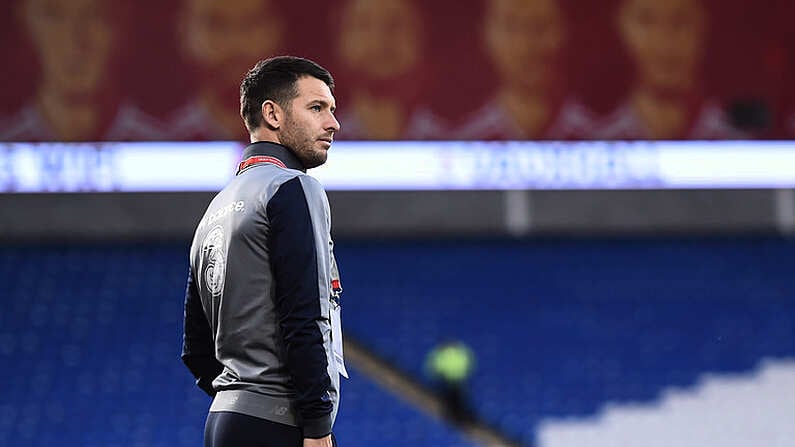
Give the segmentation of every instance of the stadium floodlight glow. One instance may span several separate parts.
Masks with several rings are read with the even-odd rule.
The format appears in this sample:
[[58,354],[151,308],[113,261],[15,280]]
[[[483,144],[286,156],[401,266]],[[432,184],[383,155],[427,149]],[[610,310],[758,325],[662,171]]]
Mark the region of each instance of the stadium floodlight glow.
[[[333,145],[328,163],[311,171],[329,190],[400,190],[629,189],[795,188],[795,141],[721,141],[611,142],[449,142],[338,142]],[[0,192],[140,192],[163,191],[219,191],[233,175],[245,145],[237,142],[139,142],[132,143],[0,143]]]

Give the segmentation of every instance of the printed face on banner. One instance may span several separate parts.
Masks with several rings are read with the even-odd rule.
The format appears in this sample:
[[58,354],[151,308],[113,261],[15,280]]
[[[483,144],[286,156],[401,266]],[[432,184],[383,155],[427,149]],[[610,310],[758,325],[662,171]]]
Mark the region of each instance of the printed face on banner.
[[222,85],[231,85],[237,88],[243,75],[256,61],[272,56],[281,47],[285,25],[283,19],[278,14],[278,8],[268,0],[233,0],[222,2],[214,0],[186,0],[182,18],[182,34],[185,53],[203,72],[202,79],[212,80]]
[[561,52],[565,38],[565,29],[561,10],[556,0],[491,0],[488,5],[485,22],[485,41],[488,52],[503,82],[535,89],[546,87],[557,77],[560,66]]
[[640,83],[654,89],[680,91],[690,89],[697,82],[698,68],[703,55],[705,34],[705,12],[700,0],[625,0],[619,13],[619,25],[621,36],[630,54],[636,65]]
[[339,46],[342,59],[348,66],[373,78],[382,79],[398,76],[411,70],[418,62],[421,50],[421,25],[416,7],[410,0],[385,0],[381,1],[363,0],[350,0],[343,7]]
[[109,3],[99,0],[72,0],[68,1],[48,0],[26,0],[22,3],[21,18],[39,57],[41,68],[43,86],[51,93],[78,99],[91,95],[101,88],[106,76],[110,52],[114,44],[114,29],[109,13]]

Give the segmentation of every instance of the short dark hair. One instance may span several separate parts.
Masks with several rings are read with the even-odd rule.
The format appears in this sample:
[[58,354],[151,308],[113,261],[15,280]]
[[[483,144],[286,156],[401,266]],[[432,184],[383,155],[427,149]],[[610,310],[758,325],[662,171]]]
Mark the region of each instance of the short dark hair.
[[286,108],[298,94],[296,87],[296,81],[303,77],[310,76],[321,80],[333,90],[334,86],[333,78],[327,70],[311,60],[292,56],[279,56],[259,61],[243,78],[240,88],[241,116],[250,132],[262,125],[262,117],[261,106],[267,100],[271,100]]

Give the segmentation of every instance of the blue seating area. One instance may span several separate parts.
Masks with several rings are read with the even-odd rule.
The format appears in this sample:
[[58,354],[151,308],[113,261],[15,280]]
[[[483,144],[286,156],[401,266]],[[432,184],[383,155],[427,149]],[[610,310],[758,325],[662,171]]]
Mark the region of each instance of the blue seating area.
[[343,398],[340,408],[340,416],[335,425],[335,432],[340,446],[373,446],[404,447],[408,446],[477,447],[455,429],[435,419],[425,415],[407,403],[396,398],[361,374],[354,368],[348,367],[350,379],[343,382]]
[[[182,304],[186,267],[187,247],[172,245],[105,245],[74,247],[0,247],[0,280],[2,284],[0,322],[0,363],[5,367],[3,397],[0,401],[0,445],[17,446],[141,447],[201,446],[204,418],[210,401],[193,383],[189,373],[180,362]],[[344,396],[339,422],[335,430],[342,446],[434,446],[465,447],[473,446],[455,430],[407,405],[350,367],[352,379],[343,383]]]
[[607,402],[650,401],[668,386],[690,386],[704,372],[740,372],[750,370],[762,358],[795,357],[795,249],[793,242],[772,239],[708,240],[681,240],[482,242],[420,242],[339,244],[338,258],[345,287],[344,321],[348,332],[416,377],[422,377],[424,356],[435,344],[450,336],[467,342],[477,354],[478,366],[471,383],[473,405],[484,419],[526,444],[533,445],[536,425],[543,417],[592,415]]
[[[795,243],[776,239],[704,240],[401,242],[338,241],[337,249],[344,289],[344,323],[348,334],[422,381],[424,356],[436,343],[450,336],[467,342],[477,354],[478,366],[471,382],[473,405],[484,419],[527,445],[533,445],[536,423],[544,417],[592,415],[609,401],[649,401],[671,385],[689,386],[704,372],[742,372],[753,368],[761,358],[795,357]],[[1,247],[0,363],[6,367],[6,387],[0,406],[0,445],[50,446],[201,446],[203,419],[210,400],[197,389],[179,359],[182,303],[187,248],[181,244]],[[457,431],[400,401],[352,368],[352,380],[344,382],[344,397],[336,430],[342,446],[470,446]]]

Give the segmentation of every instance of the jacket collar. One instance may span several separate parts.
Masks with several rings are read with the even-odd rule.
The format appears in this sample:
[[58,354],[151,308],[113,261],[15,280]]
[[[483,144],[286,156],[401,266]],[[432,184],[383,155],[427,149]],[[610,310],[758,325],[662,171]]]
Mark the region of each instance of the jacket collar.
[[301,162],[289,148],[280,144],[266,141],[260,141],[249,144],[244,150],[242,156],[242,161],[254,156],[268,156],[276,158],[282,162],[287,168],[294,169],[306,172],[306,170]]

